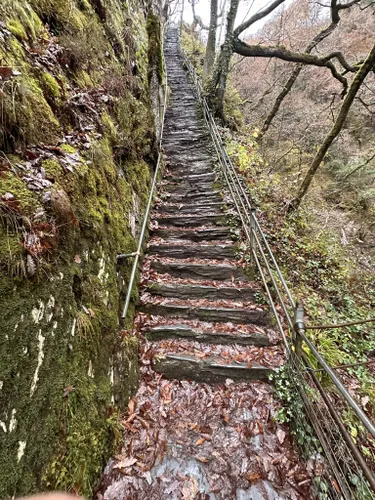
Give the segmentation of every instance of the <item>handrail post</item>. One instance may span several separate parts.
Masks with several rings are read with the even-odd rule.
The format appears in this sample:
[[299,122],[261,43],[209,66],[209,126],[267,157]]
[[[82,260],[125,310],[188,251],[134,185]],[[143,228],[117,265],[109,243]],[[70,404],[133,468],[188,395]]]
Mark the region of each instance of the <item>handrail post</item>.
[[295,310],[294,319],[294,339],[295,353],[298,358],[302,358],[302,338],[300,334],[300,329],[305,333],[304,314],[304,309],[302,303],[297,302]]

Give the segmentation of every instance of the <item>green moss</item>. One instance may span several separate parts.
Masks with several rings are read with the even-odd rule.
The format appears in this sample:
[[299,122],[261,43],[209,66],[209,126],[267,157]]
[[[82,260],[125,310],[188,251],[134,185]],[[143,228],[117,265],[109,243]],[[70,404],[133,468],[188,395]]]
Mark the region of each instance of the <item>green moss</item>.
[[[13,257],[17,258],[24,254],[24,250],[21,243],[20,235],[12,233],[0,226],[0,267],[8,268],[9,260]],[[0,216],[0,222],[1,220],[1,214]]]
[[22,215],[32,215],[40,204],[37,195],[32,191],[28,189],[24,181],[13,173],[8,171],[5,178],[2,178],[0,182],[0,197],[6,193],[11,193],[15,197],[14,201],[19,208]]
[[56,180],[58,181],[61,177],[63,173],[63,169],[60,164],[57,160],[49,159],[48,160],[44,160],[41,164],[42,167],[45,171],[47,180],[48,179]]
[[161,28],[159,18],[153,14],[149,14],[147,20],[148,46],[149,75],[150,79],[155,68],[156,70],[157,76],[159,83],[162,83],[163,77],[163,62],[161,40]]
[[9,41],[9,46],[13,55],[18,63],[22,62],[23,57],[24,59],[25,52],[22,46],[19,41],[15,38],[11,38]]
[[66,29],[74,29],[83,30],[88,18],[85,14],[90,15],[94,13],[92,7],[88,13],[82,12],[78,7],[76,2],[71,0],[31,0],[31,4],[38,14],[45,20],[53,23],[59,30]]
[[55,98],[57,100],[59,100],[61,96],[59,84],[58,83],[54,76],[49,73],[46,72],[42,74],[41,78],[42,84],[44,88],[47,92],[47,96]]
[[106,111],[102,113],[101,120],[104,128],[105,134],[112,143],[116,143],[118,136],[116,125],[110,115],[106,112]]
[[19,81],[19,85],[18,89],[19,99],[15,110],[17,122],[19,129],[20,138],[28,143],[34,143],[43,142],[48,144],[56,141],[60,132],[60,126],[50,107],[45,99],[42,91],[35,79],[24,75]]
[[23,41],[27,39],[27,34],[21,22],[17,19],[12,19],[8,22],[7,27],[12,34],[19,40]]
[[[110,83],[108,95],[118,80],[126,90],[116,91],[105,112],[98,102],[98,130],[104,136],[95,142],[91,136],[92,148],[83,152],[67,144],[59,146],[65,155],[79,154],[81,161],[75,164],[71,173],[65,170],[56,158],[43,160],[40,165],[45,171],[47,179],[53,180],[56,191],[66,193],[68,204],[79,222],[63,224],[56,223],[58,233],[43,265],[44,272],[18,280],[18,270],[27,263],[22,232],[0,226],[0,283],[2,312],[0,330],[8,338],[0,340],[0,378],[3,382],[0,420],[8,424],[14,408],[17,412],[17,426],[14,432],[0,433],[0,497],[20,496],[42,489],[65,489],[89,496],[107,459],[116,448],[117,419],[118,411],[112,402],[113,396],[121,411],[136,388],[138,340],[133,336],[120,337],[118,312],[131,271],[131,262],[122,263],[118,279],[115,254],[136,250],[136,241],[130,232],[128,220],[135,198],[143,211],[147,199],[154,134],[149,92],[147,53],[148,41],[143,8],[138,12],[118,0],[105,3],[106,22],[101,23],[88,0],[2,0],[1,7],[6,3],[5,24],[11,19],[18,19],[25,32],[8,38],[6,45],[0,40],[0,56],[9,66],[19,67],[22,75],[2,102],[2,116],[0,124],[0,149],[5,143],[7,151],[22,150],[29,145],[58,144],[63,132],[76,134],[79,128],[64,106],[69,93],[77,84],[84,88]],[[43,193],[30,191],[22,179],[9,172],[5,179],[0,178],[0,195],[10,191],[19,201],[20,211],[29,218],[35,230],[43,223],[31,219],[41,204]],[[35,67],[23,45],[34,46],[41,53],[50,46],[50,32],[57,35],[66,57],[73,53],[75,65],[67,66],[64,61],[50,73]],[[39,368],[37,385],[31,397],[30,388],[38,366],[41,334],[44,338],[42,363]],[[139,74],[133,78],[129,69],[129,59],[135,60],[135,47],[139,46]],[[53,222],[57,211],[48,203],[43,203],[44,221]],[[157,18],[149,24],[151,40],[157,33]],[[27,443],[21,460],[17,458],[20,441]],[[127,323],[129,327],[135,307],[132,303]],[[90,308],[94,316],[87,316],[85,308]],[[12,163],[21,163],[21,158],[11,158]],[[113,368],[113,383],[107,374]],[[58,115],[54,115],[55,104],[59,104]],[[138,292],[134,289],[132,299],[137,300]],[[40,17],[50,29],[44,30]]]
[[64,143],[62,144],[59,145],[59,146],[62,151],[69,154],[74,154],[78,152],[78,150],[72,146],[68,144]]
[[[66,491],[74,491],[91,498],[93,492],[93,488],[110,451],[114,449],[120,441],[122,428],[119,414],[115,408],[106,407],[102,416],[100,409],[110,393],[111,389],[108,377],[104,378],[96,383],[87,378],[74,380],[71,386],[75,388],[69,394],[65,409],[65,413],[62,417],[66,434],[65,446],[61,447],[56,456],[50,463],[44,474],[44,481],[46,486]],[[90,418],[87,417],[90,411]]]
[[83,88],[88,88],[93,87],[93,82],[90,76],[86,71],[82,70],[79,71],[75,73],[74,80],[78,87]]

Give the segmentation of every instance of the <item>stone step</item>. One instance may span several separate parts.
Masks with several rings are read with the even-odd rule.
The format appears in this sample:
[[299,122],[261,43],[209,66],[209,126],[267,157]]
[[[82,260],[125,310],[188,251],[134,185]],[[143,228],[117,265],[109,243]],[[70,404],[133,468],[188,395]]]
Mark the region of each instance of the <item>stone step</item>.
[[229,245],[218,244],[214,245],[194,245],[176,244],[178,243],[161,245],[151,243],[147,252],[151,255],[157,255],[165,257],[181,259],[189,258],[212,259],[220,260],[229,259],[234,259],[235,245]]
[[176,214],[174,215],[183,214],[196,214],[200,212],[204,215],[206,213],[212,213],[225,208],[224,203],[222,202],[212,202],[204,204],[175,204],[171,205],[161,204],[154,209],[159,213]]
[[194,182],[194,183],[202,181],[203,182],[211,181],[212,182],[214,181],[216,176],[212,171],[198,172],[193,169],[182,171],[175,171],[172,167],[165,178],[173,182],[178,182],[181,178],[182,174],[184,179],[190,183]]
[[161,194],[171,203],[186,203],[190,202],[199,203],[203,203],[207,200],[214,201],[212,200],[218,201],[222,201],[222,195],[217,191],[210,190],[210,191],[203,192],[199,193],[195,192],[179,193],[171,193],[165,192]]
[[168,339],[178,339],[189,340],[202,343],[225,345],[231,345],[235,344],[240,345],[250,345],[260,347],[266,347],[271,345],[267,335],[257,332],[249,334],[235,334],[228,332],[217,332],[213,331],[208,332],[204,332],[192,329],[189,325],[181,324],[175,324],[171,325],[161,325],[145,330],[144,333],[150,341],[154,341]]
[[227,364],[219,362],[212,358],[201,359],[196,357],[187,355],[168,354],[163,358],[153,358],[153,366],[156,371],[163,374],[166,378],[173,379],[189,379],[209,383],[221,383],[226,381],[226,379],[241,380],[268,380],[269,375],[273,372],[272,368],[267,368],[258,364],[248,367],[245,363]]
[[200,307],[188,305],[162,304],[155,304],[147,303],[139,306],[140,311],[150,315],[176,317],[186,319],[197,319],[202,321],[217,322],[228,322],[244,324],[254,324],[264,326],[269,322],[269,316],[266,311],[262,309],[234,308],[210,307]]
[[168,166],[168,170],[167,177],[165,178],[168,182],[170,177],[179,179],[187,177],[189,179],[195,176],[197,179],[205,181],[205,177],[214,177],[208,180],[214,180],[216,174],[214,173],[211,165],[207,166],[197,166],[195,162],[194,165],[182,166],[175,166],[177,165]]
[[164,226],[189,227],[197,227],[207,225],[226,225],[228,216],[226,214],[214,213],[213,214],[189,216],[185,215],[170,217],[165,217],[159,216],[155,218],[159,225]]
[[258,290],[248,287],[237,288],[235,287],[219,287],[202,285],[186,284],[182,284],[178,283],[174,284],[158,283],[151,283],[146,290],[152,294],[156,295],[184,300],[195,299],[224,300],[235,301],[239,300],[246,301],[253,301]]
[[247,281],[248,279],[243,270],[240,268],[226,264],[205,264],[183,263],[176,262],[166,263],[157,261],[153,261],[151,264],[152,269],[161,274],[168,274],[174,277],[183,279],[206,280],[233,281],[231,280],[242,281]]
[[231,232],[229,228],[223,227],[218,227],[216,228],[210,228],[190,230],[162,229],[162,228],[153,230],[152,233],[155,236],[161,238],[165,240],[187,240],[197,242],[203,241],[226,240],[236,239],[235,235]]

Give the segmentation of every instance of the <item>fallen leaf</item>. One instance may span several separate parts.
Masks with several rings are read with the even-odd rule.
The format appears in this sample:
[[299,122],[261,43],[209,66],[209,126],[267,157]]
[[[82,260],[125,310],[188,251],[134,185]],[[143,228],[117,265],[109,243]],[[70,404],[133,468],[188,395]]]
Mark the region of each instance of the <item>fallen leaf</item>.
[[284,430],[280,429],[278,429],[276,433],[276,435],[281,445],[284,441],[286,436],[286,432]]
[[114,468],[116,468],[120,469],[129,467],[133,465],[137,462],[137,459],[133,457],[129,457],[121,461],[114,465]]
[[258,472],[255,472],[251,473],[247,473],[243,476],[251,483],[255,482],[262,478],[262,475]]
[[202,444],[206,441],[206,439],[202,437],[203,438],[200,438],[196,441],[195,446],[198,446]]

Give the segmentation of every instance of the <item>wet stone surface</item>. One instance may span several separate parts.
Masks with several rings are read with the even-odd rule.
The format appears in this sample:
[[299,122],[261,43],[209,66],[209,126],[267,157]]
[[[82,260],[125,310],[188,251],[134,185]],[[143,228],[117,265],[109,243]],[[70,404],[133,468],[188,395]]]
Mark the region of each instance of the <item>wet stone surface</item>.
[[171,90],[171,104],[167,111],[163,146],[166,154],[167,170],[158,190],[158,201],[153,212],[148,253],[143,262],[140,301],[133,328],[140,341],[141,383],[136,395],[131,399],[123,419],[124,436],[122,450],[109,461],[95,496],[97,500],[151,500],[158,499],[245,500],[310,499],[309,491],[316,465],[312,459],[307,464],[301,460],[288,428],[277,421],[278,403],[273,396],[273,388],[266,376],[284,362],[284,351],[279,337],[271,326],[271,318],[258,283],[248,279],[249,272],[239,259],[232,210],[217,181],[209,136],[200,115],[178,51],[176,31],[170,30],[165,45],[168,79]]

